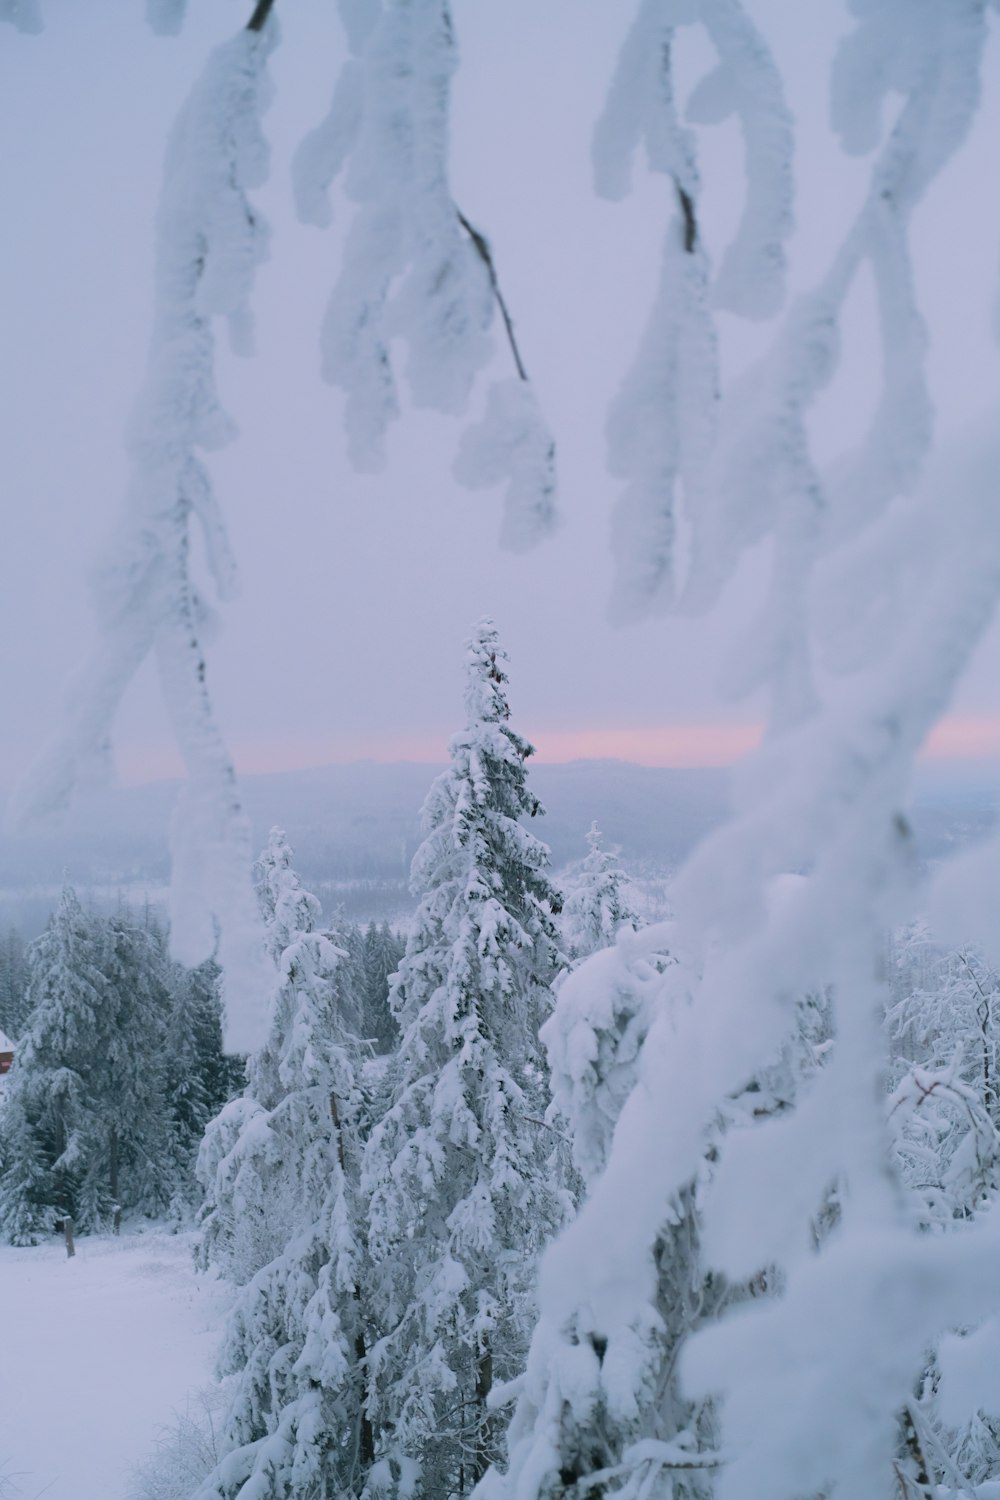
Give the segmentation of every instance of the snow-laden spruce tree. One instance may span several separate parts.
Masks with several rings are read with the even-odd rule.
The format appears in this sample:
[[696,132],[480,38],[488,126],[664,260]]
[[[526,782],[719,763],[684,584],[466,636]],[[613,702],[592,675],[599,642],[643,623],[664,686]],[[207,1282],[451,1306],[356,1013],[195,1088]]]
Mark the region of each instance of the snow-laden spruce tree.
[[235,1283],[242,1285],[283,1250],[288,1238],[289,1225],[298,1221],[297,1175],[285,1167],[281,1141],[272,1126],[272,1115],[290,1091],[282,1073],[282,1061],[294,1022],[297,991],[279,980],[284,952],[297,940],[318,930],[322,911],[317,898],[303,888],[292,864],[292,852],[282,829],[272,828],[267,846],[254,866],[257,896],[267,948],[275,969],[270,1026],[264,1044],[248,1059],[246,1087],[222,1108],[208,1126],[200,1147],[197,1172],[205,1192],[199,1257]]
[[391,996],[403,1039],[395,1059],[390,1108],[373,1129],[365,1154],[363,1186],[370,1198],[369,1236],[374,1305],[382,1334],[371,1352],[370,1393],[378,1459],[377,1484],[415,1485],[427,1497],[465,1494],[497,1452],[502,1419],[487,1403],[494,1383],[508,1380],[524,1356],[537,1254],[563,1218],[564,1200],[552,1160],[558,1140],[543,1122],[546,1092],[537,1030],[551,1008],[551,985],[561,964],[552,917],[559,904],[547,875],[549,851],[521,822],[542,810],[527,784],[526,761],[533,747],[510,727],[505,654],[492,621],[483,620],[471,635],[466,658],[466,728],[450,742],[450,767],[434,782],[423,808],[424,840],[413,861],[412,884],[420,900]]
[[33,1242],[67,1214],[82,1231],[109,1226],[117,1209],[162,1213],[175,1189],[175,1164],[171,1149],[171,1123],[164,1090],[167,1005],[161,951],[155,934],[143,930],[122,911],[105,921],[83,910],[72,888],[65,887],[50,925],[29,949],[31,1017],[8,1077],[0,1197],[0,1226],[16,1242]]
[[196,1174],[197,1157],[206,1128],[230,1100],[243,1090],[245,1065],[242,1059],[224,1055],[222,1047],[222,1016],[218,967],[211,961],[188,971],[176,963],[166,964],[166,982],[169,993],[164,1066],[164,1086],[174,1171],[173,1213],[183,1219],[202,1206],[202,1197]]
[[[351,972],[351,990],[357,999],[357,1029],[359,1036],[370,1044],[376,1057],[386,1057],[394,1051],[399,1041],[399,1031],[389,1003],[390,984],[405,951],[405,941],[384,921],[380,926],[372,919],[365,929],[343,916],[336,916],[330,930],[331,936],[337,945],[345,950]],[[377,1063],[372,1071],[379,1071]]]
[[[737,781],[737,813],[690,860],[671,890],[684,962],[647,981],[649,1025],[599,1171],[577,1220],[542,1259],[540,1314],[510,1435],[508,1474],[491,1473],[482,1492],[525,1500],[597,1494],[662,1500],[711,1487],[719,1500],[912,1497],[968,1487],[933,1435],[920,1383],[929,1349],[963,1329],[962,1388],[996,1400],[994,1370],[1000,1341],[997,1208],[946,1233],[922,1234],[904,1210],[886,1118],[885,931],[913,915],[920,878],[905,812],[912,762],[994,612],[1000,590],[1000,530],[995,521],[996,424],[954,449],[918,484],[933,432],[924,369],[926,334],[916,298],[907,232],[915,208],[966,134],[977,104],[987,8],[976,0],[861,5],[834,67],[834,122],[849,151],[877,151],[869,192],[817,289],[791,306],[770,356],[718,401],[704,373],[711,347],[704,320],[712,285],[698,225],[692,138],[678,128],[668,76],[674,30],[698,17],[731,48],[696,97],[695,116],[743,115],[757,244],[778,244],[785,205],[764,190],[787,170],[779,117],[767,109],[769,60],[735,4],[645,0],[625,51],[599,138],[598,163],[625,165],[640,128],[678,190],[664,301],[612,422],[612,450],[632,480],[621,515],[621,598],[633,613],[666,596],[675,491],[687,504],[694,544],[687,599],[713,598],[750,543],[770,539],[773,579],[757,629],[745,632],[731,684],[769,692],[768,740]],[[883,345],[883,388],[860,446],[825,474],[812,459],[808,416],[837,367],[839,321],[847,295],[864,269],[873,273]],[[821,1060],[780,1109],[748,1107],[713,1147],[721,1111],[752,1095],[798,1032],[808,995],[829,998],[832,1030]],[[940,916],[989,936],[997,846],[935,878],[931,893]],[[694,1194],[696,1242],[684,1256],[697,1290],[689,1309],[664,1339],[664,1243]],[[757,1287],[755,1302],[717,1316],[702,1294],[708,1276]],[[759,311],[776,259],[772,256],[740,278]],[[774,877],[790,869],[810,872],[779,903],[768,899]],[[698,1420],[677,1428],[675,1390]],[[607,961],[602,953],[575,971],[578,985]]]
[[588,855],[571,870],[568,878],[563,880],[563,899],[559,927],[563,949],[570,960],[577,961],[613,944],[618,930],[624,926],[634,929],[641,924],[629,900],[629,880],[615,853],[604,848],[602,834],[595,820],[587,833]]
[[[246,29],[212,53],[175,123],[168,144],[157,222],[155,304],[146,378],[127,433],[130,478],[118,530],[97,578],[98,646],[67,694],[63,727],[41,753],[13,797],[7,815],[19,827],[67,803],[80,779],[109,758],[111,732],[122,696],[147,655],[155,655],[168,712],[188,774],[173,821],[170,920],[171,952],[191,966],[217,955],[223,972],[227,1043],[233,1052],[248,1052],[262,1040],[268,983],[250,878],[250,835],[232,763],[217,726],[207,685],[203,642],[212,614],[191,573],[191,550],[199,531],[216,590],[222,600],[232,597],[237,576],[220,507],[202,456],[232,439],[236,429],[220,404],[215,385],[215,321],[225,320],[233,349],[246,354],[253,348],[249,297],[257,267],[266,254],[267,230],[247,194],[267,176],[268,154],[259,119],[268,97],[267,60],[277,38],[270,0],[260,0]],[[181,6],[159,2],[150,16],[164,24]],[[15,20],[34,13],[22,2],[12,11]]]
[[19,929],[11,926],[0,943],[0,1029],[9,1037],[16,1040],[24,1028],[28,1018],[28,975],[25,941]]
[[103,1227],[110,1217],[111,1134],[101,1117],[101,1103],[90,1086],[89,1075],[97,1044],[103,1039],[102,1012],[107,1000],[102,935],[96,920],[83,910],[72,888],[65,886],[49,928],[29,948],[29,987],[32,999],[32,1022],[18,1049],[8,1080],[4,1117],[3,1175],[0,1179],[0,1226],[13,1243],[33,1244],[68,1214],[83,1230]]
[[174,1118],[166,1090],[171,1038],[168,1028],[170,1000],[161,937],[154,928],[140,925],[125,908],[96,924],[101,941],[100,964],[103,981],[101,999],[93,1028],[84,1081],[92,1106],[107,1134],[108,1189],[112,1205],[153,1215],[162,1214],[180,1184],[185,1165],[174,1155]]
[[[248,1093],[209,1128],[202,1154],[201,1172],[215,1177],[204,1253],[227,1274],[243,1282],[229,1320],[219,1363],[220,1374],[232,1376],[232,1398],[223,1433],[223,1456],[198,1491],[198,1500],[282,1500],[298,1494],[329,1500],[360,1494],[373,1457],[371,1430],[364,1409],[367,1325],[362,1292],[364,1225],[358,1190],[365,1111],[359,1080],[362,1047],[345,1021],[353,1006],[342,990],[344,954],[314,927],[319,903],[298,884],[283,833],[275,829],[259,866],[259,889],[279,974],[269,1038],[261,1054],[250,1061]],[[253,1229],[261,1214],[268,1216],[264,1230]]]
[[391,1053],[399,1044],[399,1031],[389,1003],[391,983],[405,954],[405,943],[386,921],[377,927],[373,919],[365,931],[361,956],[362,972],[360,1034],[373,1044],[377,1053],[383,1055]]

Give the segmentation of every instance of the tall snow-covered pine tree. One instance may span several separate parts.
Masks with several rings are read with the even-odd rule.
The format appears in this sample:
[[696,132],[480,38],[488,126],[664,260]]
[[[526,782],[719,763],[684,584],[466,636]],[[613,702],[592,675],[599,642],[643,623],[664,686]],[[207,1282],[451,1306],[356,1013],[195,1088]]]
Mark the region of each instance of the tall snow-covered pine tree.
[[542,811],[525,778],[532,747],[509,726],[504,653],[491,620],[475,628],[467,650],[466,728],[450,742],[451,765],[433,784],[422,811],[425,838],[413,861],[412,884],[420,900],[391,996],[402,1034],[390,1108],[371,1134],[362,1182],[370,1197],[369,1236],[376,1306],[384,1334],[372,1351],[370,1385],[379,1461],[374,1482],[389,1484],[394,1476],[428,1496],[466,1494],[494,1457],[500,1422],[486,1407],[494,1380],[507,1380],[523,1357],[537,1251],[561,1221],[563,1206],[550,1162],[555,1138],[543,1123],[542,1064],[537,1031],[552,1005],[550,987],[561,963],[551,914],[560,904],[546,876],[550,851],[519,822]]

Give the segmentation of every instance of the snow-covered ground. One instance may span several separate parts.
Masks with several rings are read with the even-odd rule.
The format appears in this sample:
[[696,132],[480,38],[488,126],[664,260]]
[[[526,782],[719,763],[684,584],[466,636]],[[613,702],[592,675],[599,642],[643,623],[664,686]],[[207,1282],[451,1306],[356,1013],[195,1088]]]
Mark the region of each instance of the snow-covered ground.
[[0,1245],[0,1478],[18,1500],[124,1500],[133,1466],[148,1455],[160,1431],[185,1406],[188,1395],[210,1381],[227,1295],[218,1284],[195,1275],[191,1262],[191,1237],[151,1229],[142,1233],[78,1239],[76,1257],[68,1261],[60,1240],[31,1250]]

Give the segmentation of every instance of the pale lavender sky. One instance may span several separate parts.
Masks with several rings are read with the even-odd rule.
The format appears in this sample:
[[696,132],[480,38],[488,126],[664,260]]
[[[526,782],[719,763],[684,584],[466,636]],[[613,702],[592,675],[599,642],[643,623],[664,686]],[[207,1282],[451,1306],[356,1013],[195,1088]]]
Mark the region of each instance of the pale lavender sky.
[[[454,95],[453,187],[464,212],[490,236],[529,367],[560,446],[562,531],[527,559],[498,550],[499,493],[462,491],[448,475],[463,423],[408,409],[390,436],[390,466],[379,478],[354,475],[346,461],[339,396],[318,380],[318,329],[351,206],[338,197],[335,228],[324,233],[299,227],[292,212],[288,161],[300,137],[323,115],[344,48],[334,6],[326,0],[277,1],[285,38],[272,63],[277,96],[265,124],[273,145],[272,180],[258,198],[273,224],[272,258],[257,282],[258,356],[247,363],[222,356],[220,389],[243,435],[210,462],[240,564],[243,588],[210,655],[211,686],[238,765],[248,771],[366,756],[437,759],[460,718],[460,643],[474,618],[492,612],[509,647],[516,722],[552,759],[599,752],[682,762],[728,759],[751,742],[756,705],[721,703],[714,683],[726,642],[746,624],[760,566],[751,564],[711,620],[661,620],[620,630],[607,625],[609,515],[619,487],[604,471],[604,414],[632,355],[654,292],[669,196],[667,181],[637,170],[634,196],[620,205],[598,201],[590,185],[589,140],[633,6],[623,0],[454,0],[462,62]],[[8,785],[55,724],[63,681],[92,638],[86,572],[118,507],[126,478],[121,435],[143,368],[150,313],[153,219],[166,131],[209,47],[244,22],[244,0],[200,0],[180,39],[157,39],[144,27],[142,0],[44,0],[48,30],[34,38],[0,27],[0,98],[8,125],[0,161],[0,448],[5,528],[0,560],[0,787]],[[996,401],[1000,360],[990,327],[1000,269],[994,142],[1000,138],[1000,49],[994,36],[977,130],[922,209],[917,223],[918,281],[933,340],[932,386],[945,433]],[[831,48],[849,20],[841,0],[749,0],[775,50],[799,126],[797,233],[793,246],[793,286],[806,288],[819,273],[863,191],[868,164],[843,161],[825,123]],[[819,448],[828,456],[855,433],[877,384],[867,287],[849,307],[844,370],[817,417]],[[176,766],[153,672],[146,670],[124,704],[115,748],[129,779],[165,773]],[[1000,632],[992,632],[957,702],[948,748],[1000,746]],[[718,254],[741,208],[740,142],[734,126],[701,133],[706,235]],[[724,367],[730,373],[767,345],[773,331],[721,319]],[[693,83],[700,59],[693,48],[683,61]],[[497,372],[507,374],[506,351],[498,341]],[[485,381],[469,407],[481,411]]]

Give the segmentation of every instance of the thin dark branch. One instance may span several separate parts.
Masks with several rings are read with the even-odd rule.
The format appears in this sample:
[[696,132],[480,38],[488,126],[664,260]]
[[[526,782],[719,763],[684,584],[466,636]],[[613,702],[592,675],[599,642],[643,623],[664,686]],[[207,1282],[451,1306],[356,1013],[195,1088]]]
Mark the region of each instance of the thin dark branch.
[[989,997],[984,990],[982,984],[968,960],[966,953],[959,951],[957,955],[973,982],[983,1001],[989,1004]]
[[456,205],[456,213],[460,224],[468,235],[477,253],[487,269],[492,289],[502,316],[509,344],[519,378],[526,383],[529,378],[521,357],[514,333],[513,323],[499,284],[497,273],[488,241],[479,231],[475,229]]
[[528,1122],[541,1126],[549,1130],[566,1144],[571,1144],[571,1138],[561,1132],[549,1122],[542,1118],[524,1114],[520,1117]]
[[[931,1490],[931,1480],[927,1460],[912,1416],[909,1408],[903,1408],[902,1421],[904,1443],[916,1470],[916,1483],[921,1493]],[[902,1484],[901,1470],[896,1466],[897,1476]]]
[[694,253],[698,239],[698,228],[693,199],[675,176],[674,181],[679,203],[684,221],[684,251],[689,254]]
[[258,33],[262,31],[273,7],[274,0],[257,0],[257,4],[251,17],[247,24],[246,29],[251,32]]

